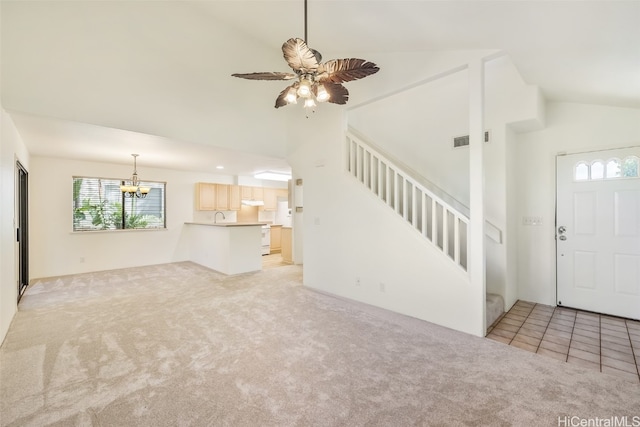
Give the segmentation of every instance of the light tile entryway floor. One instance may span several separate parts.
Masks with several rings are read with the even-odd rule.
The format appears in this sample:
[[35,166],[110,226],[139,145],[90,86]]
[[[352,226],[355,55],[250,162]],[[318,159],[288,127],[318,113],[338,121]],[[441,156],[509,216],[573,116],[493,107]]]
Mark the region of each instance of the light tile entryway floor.
[[640,322],[636,321],[572,309],[542,305],[518,300],[511,310],[496,321],[489,329],[487,337],[494,340],[532,352],[607,373],[617,375],[640,383]]
[[275,253],[271,254],[262,256],[262,268],[265,269],[280,267],[290,265],[290,264],[284,262],[281,253]]

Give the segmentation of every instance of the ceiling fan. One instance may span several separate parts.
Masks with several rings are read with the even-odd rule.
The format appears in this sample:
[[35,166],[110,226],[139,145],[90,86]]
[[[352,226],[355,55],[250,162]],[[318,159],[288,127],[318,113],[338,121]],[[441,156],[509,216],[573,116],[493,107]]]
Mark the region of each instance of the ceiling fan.
[[307,38],[307,0],[304,0],[304,32],[305,40],[298,38],[291,38],[282,45],[283,56],[294,72],[260,72],[241,74],[236,73],[231,76],[253,80],[296,80],[293,84],[285,88],[276,99],[275,108],[297,103],[298,99],[304,99],[304,107],[311,108],[316,107],[316,102],[328,102],[336,104],[347,104],[349,93],[342,83],[363,78],[378,72],[379,68],[376,64],[358,58],[334,59],[322,63],[322,55],[316,50],[309,47],[306,42]]

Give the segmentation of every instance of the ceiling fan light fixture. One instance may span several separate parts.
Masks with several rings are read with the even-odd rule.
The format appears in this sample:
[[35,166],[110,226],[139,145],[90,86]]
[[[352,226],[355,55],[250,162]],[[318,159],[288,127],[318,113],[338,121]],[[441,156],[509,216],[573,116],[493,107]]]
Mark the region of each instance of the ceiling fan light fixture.
[[324,102],[328,101],[330,97],[329,93],[325,89],[324,85],[320,84],[317,89],[316,100],[319,102]]
[[285,97],[285,101],[290,104],[296,104],[297,102],[297,97],[296,88],[292,86],[292,87],[289,88]]
[[308,98],[311,94],[311,84],[309,80],[304,78],[300,80],[299,86],[297,90],[297,95],[304,98]]
[[333,104],[342,105],[346,104],[349,98],[349,92],[343,83],[364,78],[378,72],[380,68],[374,63],[358,58],[332,59],[323,63],[321,54],[316,50],[309,47],[307,43],[307,0],[304,0],[304,40],[299,38],[290,38],[282,46],[283,57],[294,72],[270,72],[236,73],[232,74],[233,77],[255,80],[295,80],[294,84],[282,90],[275,100],[275,109],[291,104],[297,104],[297,98],[303,98],[305,107],[315,107],[317,102],[328,102]]

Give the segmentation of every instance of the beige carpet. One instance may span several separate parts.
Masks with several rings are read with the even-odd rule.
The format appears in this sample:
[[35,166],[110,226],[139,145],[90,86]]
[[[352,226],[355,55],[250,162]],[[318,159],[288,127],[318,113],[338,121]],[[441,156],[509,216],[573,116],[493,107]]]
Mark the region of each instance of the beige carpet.
[[4,426],[278,426],[558,425],[558,417],[630,417],[640,415],[640,385],[435,325],[310,291],[301,286],[301,268],[289,266],[228,278],[188,262],[64,277],[40,281],[29,287],[0,352],[0,424]]

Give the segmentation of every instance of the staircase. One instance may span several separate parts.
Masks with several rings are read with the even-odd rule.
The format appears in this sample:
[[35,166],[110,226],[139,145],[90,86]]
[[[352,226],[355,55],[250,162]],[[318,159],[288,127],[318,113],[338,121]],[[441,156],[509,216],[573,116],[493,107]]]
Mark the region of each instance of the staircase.
[[[467,272],[468,234],[468,209],[443,191],[432,185],[398,161],[390,159],[389,155],[384,154],[350,130],[346,132],[345,145],[345,170],[390,209],[426,240],[443,254],[445,258],[457,268]],[[504,312],[504,301],[501,295],[487,294],[485,303],[486,327],[490,326]],[[501,244],[502,232],[487,221],[486,235]]]
[[352,132],[346,132],[346,171],[362,184],[425,239],[443,253],[450,262],[454,263],[457,268],[467,271],[467,262],[468,244],[467,239],[468,217],[438,196],[423,183],[418,182],[418,179],[377,150],[357,136]]

